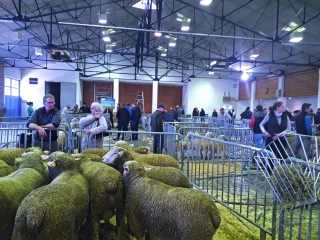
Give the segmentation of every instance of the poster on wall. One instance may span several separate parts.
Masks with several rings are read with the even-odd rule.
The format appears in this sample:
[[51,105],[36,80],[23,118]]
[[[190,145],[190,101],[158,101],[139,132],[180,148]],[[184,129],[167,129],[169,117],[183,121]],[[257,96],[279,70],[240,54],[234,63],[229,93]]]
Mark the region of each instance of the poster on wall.
[[100,100],[103,107],[106,108],[114,108],[115,106],[115,99],[111,98],[101,98],[101,100]]

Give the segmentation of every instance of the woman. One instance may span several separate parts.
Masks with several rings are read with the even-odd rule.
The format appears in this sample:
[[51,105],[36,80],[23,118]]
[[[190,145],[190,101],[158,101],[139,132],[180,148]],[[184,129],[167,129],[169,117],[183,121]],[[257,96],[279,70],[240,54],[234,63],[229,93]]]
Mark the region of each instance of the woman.
[[79,122],[79,127],[84,130],[84,135],[81,142],[81,149],[83,150],[87,148],[103,148],[103,132],[105,132],[108,128],[108,126],[105,118],[103,115],[103,110],[104,110],[101,104],[97,102],[93,102],[91,105],[91,114],[86,117],[81,118]]
[[34,111],[33,106],[33,102],[27,102],[28,108],[27,106],[26,113],[27,111],[27,116],[30,117]]
[[[267,148],[273,152],[277,158],[282,159],[286,159],[288,156],[286,149],[287,144],[283,136],[291,130],[290,120],[286,112],[285,105],[280,101],[276,101],[273,105],[269,114],[267,114],[260,124],[260,128],[262,132],[266,137],[266,143]],[[266,123],[268,126],[268,131],[266,131],[265,127]],[[273,164],[274,163],[270,162],[271,168],[273,168]]]
[[218,117],[218,114],[215,108],[212,113],[212,117]]

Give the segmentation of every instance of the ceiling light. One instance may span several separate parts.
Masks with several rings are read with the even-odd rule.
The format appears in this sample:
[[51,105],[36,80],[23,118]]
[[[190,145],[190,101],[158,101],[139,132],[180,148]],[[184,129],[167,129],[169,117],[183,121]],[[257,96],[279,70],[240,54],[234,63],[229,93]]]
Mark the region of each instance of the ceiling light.
[[112,41],[111,40],[109,36],[110,35],[107,35],[103,36],[103,41],[108,42]]
[[288,41],[293,42],[295,43],[296,42],[301,42],[299,41],[303,40],[303,33],[301,32],[295,32],[297,31],[293,32],[290,34],[290,40]]
[[162,33],[157,31],[153,34],[157,37],[161,37],[162,35]]
[[172,38],[170,38],[169,43],[170,48],[171,47],[175,47],[176,45],[176,39]]
[[112,46],[108,46],[107,44],[106,48],[106,52],[109,53],[113,52],[112,51]]
[[241,76],[241,80],[244,80],[245,81],[249,79],[249,74],[245,72],[243,72]]
[[212,61],[210,64],[210,66],[212,66],[216,64],[218,62],[216,61]]
[[102,24],[106,24],[107,22],[107,14],[103,13],[100,13],[99,16],[99,23]]
[[132,7],[140,9],[150,9],[150,1],[151,3],[151,9],[153,10],[157,9],[156,5],[150,0],[142,0],[140,1],[132,6]]
[[200,0],[200,4],[206,6],[210,5],[212,2],[212,0]]
[[44,55],[42,53],[42,48],[40,47],[35,47],[35,55],[40,56]]
[[260,55],[259,50],[258,48],[253,48],[255,49],[251,49],[250,54],[250,59],[254,60],[255,59]]
[[182,23],[181,31],[189,31],[190,28],[189,23],[190,22],[184,21]]
[[209,75],[213,75],[214,73],[214,71],[209,71]]
[[290,24],[283,28],[281,29],[284,31],[285,31],[289,32],[294,30],[295,31],[301,32],[306,30],[306,28],[302,27],[297,28],[298,26],[298,24],[294,22],[290,22]]

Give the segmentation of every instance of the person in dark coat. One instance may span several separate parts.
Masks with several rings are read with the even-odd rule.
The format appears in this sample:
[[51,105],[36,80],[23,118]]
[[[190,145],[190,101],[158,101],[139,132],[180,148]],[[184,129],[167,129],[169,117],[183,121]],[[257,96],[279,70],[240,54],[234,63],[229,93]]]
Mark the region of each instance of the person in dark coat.
[[[151,131],[154,132],[163,132],[163,113],[165,106],[162,104],[158,104],[157,109],[151,116]],[[164,144],[164,136],[161,134],[156,134],[154,135],[153,144],[153,153],[157,153],[161,154]]]
[[212,117],[218,117],[218,114],[215,108],[212,113]]
[[[131,106],[131,114],[130,121],[131,131],[138,131],[138,128],[141,116],[141,110],[139,106],[134,103]],[[138,134],[132,134],[132,140],[138,140]]]
[[241,119],[247,119],[251,120],[252,116],[253,112],[252,114],[252,111],[250,111],[250,107],[247,107],[245,111],[241,113]]
[[260,105],[259,104],[256,108],[257,110],[253,115],[250,122],[250,128],[253,129],[254,134],[254,138],[255,144],[257,148],[264,148],[264,142],[266,137],[265,134],[263,134],[260,128],[260,124],[264,118],[265,118],[266,114],[263,110],[263,107]]
[[80,109],[81,113],[91,113],[91,111],[89,107],[87,106],[86,102],[83,102],[82,108],[81,106]]
[[201,108],[200,114],[199,114],[201,118],[201,122],[204,122],[205,120],[204,116],[205,118],[205,112],[203,108]]
[[[118,131],[128,131],[128,127],[130,119],[130,114],[128,110],[126,108],[126,104],[123,104],[122,106],[117,112],[116,116],[118,120],[118,127],[117,125]],[[116,140],[118,141],[120,136],[120,132],[119,134],[118,132]],[[124,132],[122,135],[122,140],[124,140]]]

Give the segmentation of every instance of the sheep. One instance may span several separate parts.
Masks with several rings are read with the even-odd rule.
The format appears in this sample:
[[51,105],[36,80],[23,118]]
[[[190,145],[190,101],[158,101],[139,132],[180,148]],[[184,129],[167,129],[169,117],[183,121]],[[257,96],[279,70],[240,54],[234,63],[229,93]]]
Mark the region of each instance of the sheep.
[[144,167],[136,161],[129,161],[124,164],[124,171],[123,175],[126,193],[125,210],[128,224],[137,240],[143,240],[145,233],[149,233],[150,237],[171,240],[211,240],[214,234],[220,225],[221,220],[219,212],[215,204],[212,199],[203,193],[195,189],[189,189],[172,187],[155,180],[151,179],[146,176]]
[[25,151],[25,149],[21,148],[16,148],[12,149],[6,149],[0,150],[0,160],[2,160],[8,164],[9,165],[13,166],[15,162],[15,158],[19,158]]
[[145,146],[141,146],[132,150],[135,152],[141,154],[153,154],[152,151],[153,150],[149,147]]
[[[123,164],[125,160],[135,160],[149,164],[155,166],[167,166],[176,168],[180,168],[179,163],[172,157],[168,155],[162,154],[139,154],[133,151],[133,150],[130,144],[124,141],[118,141],[115,145],[113,149],[112,149],[106,154],[102,157],[103,162],[111,165],[115,165],[116,167]],[[112,158],[117,151],[120,146],[120,149],[124,150],[125,156],[122,156],[122,162],[114,162]],[[122,169],[119,170],[122,172]],[[117,159],[117,161],[121,160]]]
[[108,150],[96,148],[88,148],[86,149],[80,153],[83,154],[95,154],[100,156],[101,157],[102,157],[110,151]]
[[125,223],[124,218],[124,188],[122,176],[118,171],[100,162],[93,162],[88,159],[79,159],[76,157],[77,162],[80,167],[82,173],[87,180],[88,181],[90,197],[90,211],[88,215],[87,222],[89,226],[90,232],[90,238],[94,240],[99,240],[100,221],[103,217],[107,223],[114,213],[114,210],[116,210],[116,217],[118,233],[119,237],[123,232]]
[[18,169],[14,168],[16,167],[10,166],[6,163],[4,161],[0,160],[0,177],[2,177],[6,176],[10,174],[16,170]]
[[100,156],[96,154],[70,154],[77,159],[81,160],[86,158],[90,160],[90,161],[97,162],[101,162],[101,156]]
[[3,239],[6,234],[11,236],[13,229],[14,225],[14,221],[17,209],[24,198],[34,189],[42,186],[48,183],[44,175],[44,167],[40,155],[33,153],[26,153],[21,156],[23,160],[18,170],[14,172],[7,176],[0,178],[0,239]]
[[[11,240],[32,239],[39,239],[52,240],[50,239],[69,240],[78,237],[79,231],[81,226],[84,222],[88,212],[89,196],[89,192],[87,180],[80,174],[74,158],[68,154],[59,153],[53,156],[53,161],[48,162],[49,175],[55,179],[48,185],[36,189],[29,194],[25,198],[21,203],[16,215],[13,235]],[[54,178],[55,174],[58,177]]]

